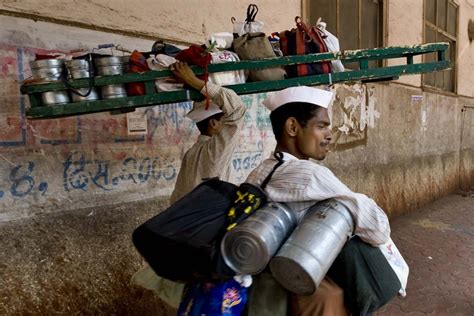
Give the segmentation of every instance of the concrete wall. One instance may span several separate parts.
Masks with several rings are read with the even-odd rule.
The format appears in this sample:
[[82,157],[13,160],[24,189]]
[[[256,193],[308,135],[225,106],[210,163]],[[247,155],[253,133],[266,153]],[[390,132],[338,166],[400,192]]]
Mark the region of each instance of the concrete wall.
[[[390,0],[386,2],[388,6],[387,15],[387,33],[386,46],[412,45],[422,43],[424,38],[424,24],[423,20],[424,0]],[[474,17],[474,7],[471,0],[460,0],[455,2],[459,5],[458,13],[459,17],[458,27],[457,58],[457,94],[472,97],[474,96],[473,74],[474,68],[474,44],[469,41],[467,32],[468,26],[468,21]],[[413,75],[400,78],[398,82],[405,84],[416,86],[422,86],[421,75]],[[401,63],[397,60],[392,60],[387,65],[393,65]],[[413,59],[418,63],[421,59],[421,55]]]
[[[0,14],[37,14],[40,19],[49,19],[62,25],[4,15],[0,17],[0,234],[2,242],[0,270],[0,314],[166,314],[171,311],[149,293],[129,284],[130,277],[143,263],[131,244],[130,235],[135,227],[167,206],[167,199],[173,187],[182,155],[197,137],[197,129],[183,116],[190,108],[189,102],[144,108],[149,132],[144,136],[128,136],[125,115],[112,116],[106,113],[51,120],[26,120],[24,113],[28,102],[19,92],[19,83],[30,75],[28,64],[36,52],[60,51],[112,42],[141,50],[149,50],[154,36],[198,42],[211,32],[222,31],[219,25],[227,25],[230,16],[244,13],[247,3],[223,1],[186,2],[140,2],[140,6],[124,1],[114,1],[113,5],[96,2],[43,1],[41,7],[34,1],[0,1]],[[331,111],[336,143],[334,151],[325,162],[351,189],[370,195],[391,215],[413,210],[420,205],[457,190],[461,186],[468,189],[474,185],[474,105],[471,76],[459,81],[459,90],[466,98],[423,91],[418,76],[410,76],[401,84],[336,85],[337,99]],[[275,147],[267,112],[261,105],[264,94],[242,97],[248,109],[241,141],[232,161],[232,179],[239,183]],[[407,1],[389,1],[389,45],[418,44],[422,40],[416,26],[422,6],[416,1],[410,15],[406,16]],[[300,1],[278,4],[261,0],[259,17],[277,30],[290,27],[300,8]],[[460,54],[473,57],[473,45],[465,39],[460,26]],[[472,59],[462,57],[459,76],[468,76],[473,73]],[[460,25],[474,12],[466,1],[460,1]],[[147,39],[120,35],[131,31]],[[78,28],[80,22],[102,31]],[[179,21],[179,26],[171,27],[170,21]],[[399,23],[400,19],[407,19],[407,23]]]
[[[36,0],[7,1],[0,1],[0,9],[5,14],[21,14],[33,15],[38,19],[42,19],[108,31],[139,35],[154,38],[160,38],[182,42],[203,42],[208,35],[217,32],[232,32],[231,17],[235,17],[239,22],[245,19],[248,2],[224,0],[142,0],[138,2],[120,0],[110,1],[50,0],[42,1],[40,6]],[[256,19],[264,21],[265,25],[263,31],[268,33],[273,31],[286,29],[293,26],[295,16],[300,15],[301,9],[301,0],[291,0],[283,2],[279,2],[268,0],[252,1],[260,8]]]
[[468,24],[470,19],[474,21],[474,2],[471,0],[459,0],[458,2],[460,6],[459,13],[458,36],[458,75],[457,79],[458,89],[458,94],[471,97],[474,97],[474,85],[473,83],[474,77],[473,73],[474,69],[474,41],[469,42],[468,33]]

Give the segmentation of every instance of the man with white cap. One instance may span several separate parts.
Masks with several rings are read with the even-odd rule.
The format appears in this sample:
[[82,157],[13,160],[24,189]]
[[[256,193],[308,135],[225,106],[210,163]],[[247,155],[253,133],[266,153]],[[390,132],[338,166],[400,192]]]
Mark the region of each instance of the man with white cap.
[[[206,110],[206,101],[194,103],[193,109],[186,116],[195,122],[201,134],[195,144],[185,153],[170,202],[174,202],[188,193],[206,178],[218,177],[227,182],[229,179],[232,155],[238,143],[246,109],[240,97],[233,91],[208,82],[207,91],[208,96],[211,100],[208,108]],[[206,96],[205,82],[195,76],[191,69],[185,63],[177,62],[171,68],[175,76]]]
[[[328,108],[333,99],[333,92],[302,86],[290,88],[276,92],[262,102],[271,111],[270,118],[274,134],[277,141],[276,150],[282,153],[284,162],[275,172],[265,188],[269,200],[286,203],[296,214],[300,221],[307,210],[318,201],[334,198],[344,204],[350,209],[355,225],[354,234],[359,236],[365,242],[375,247],[386,242],[390,236],[390,229],[387,216],[377,205],[373,200],[362,194],[354,193],[337,178],[329,169],[310,160],[323,160],[329,152],[329,145],[331,141],[331,132]],[[314,295],[310,296],[293,296],[290,301],[290,307],[293,315],[347,315],[348,312],[344,305],[344,298],[342,289],[329,278],[325,278]],[[273,168],[277,162],[277,158],[272,157],[263,161],[249,176],[245,182],[260,184]]]
[[[186,116],[195,122],[201,134],[194,145],[184,155],[173,193],[170,199],[170,204],[172,204],[194,189],[203,179],[216,177],[225,181],[229,180],[232,155],[238,143],[243,124],[246,107],[240,98],[234,91],[209,82],[205,82],[197,77],[186,63],[179,61],[170,66],[170,69],[179,80],[197,90],[210,99],[208,108],[206,101],[194,102],[192,110]],[[147,265],[132,276],[132,282],[143,287],[154,291],[163,300],[173,307],[178,308],[184,285],[157,276],[151,268]]]

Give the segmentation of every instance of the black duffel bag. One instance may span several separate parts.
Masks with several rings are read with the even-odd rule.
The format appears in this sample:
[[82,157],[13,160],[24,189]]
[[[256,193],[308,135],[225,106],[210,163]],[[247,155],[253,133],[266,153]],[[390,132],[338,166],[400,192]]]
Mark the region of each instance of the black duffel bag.
[[[132,235],[134,245],[155,272],[160,276],[175,281],[189,282],[197,279],[231,276],[233,272],[218,262],[219,257],[215,245],[216,238],[225,226],[227,213],[231,206],[232,199],[238,188],[233,184],[215,179],[204,181],[191,192],[158,215],[152,218],[137,228]],[[218,266],[220,271],[216,271]]]

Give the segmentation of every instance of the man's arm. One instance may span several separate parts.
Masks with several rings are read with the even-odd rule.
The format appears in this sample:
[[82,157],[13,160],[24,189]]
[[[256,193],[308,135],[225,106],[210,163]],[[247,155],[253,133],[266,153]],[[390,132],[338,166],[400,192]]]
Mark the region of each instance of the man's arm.
[[213,136],[206,144],[202,153],[210,163],[209,166],[213,166],[217,169],[221,169],[224,164],[228,164],[237,145],[242,127],[246,110],[245,106],[241,99],[234,91],[209,82],[207,84],[207,89],[204,81],[196,77],[195,75],[186,63],[177,62],[170,67],[176,77],[183,81],[206,96],[206,93],[215,104],[220,107],[224,114],[221,119],[223,126],[219,133]]
[[315,164],[316,167],[310,182],[305,191],[307,198],[313,199],[318,201],[330,198],[335,198],[348,208],[354,221],[354,234],[358,235],[362,240],[374,246],[377,246],[387,242],[390,236],[390,227],[388,218],[384,211],[371,199],[363,194],[353,192],[336,177],[328,168]]
[[[208,82],[207,85],[207,92],[212,101],[220,107],[223,112],[222,123],[222,129],[216,134],[206,144],[208,153],[210,159],[217,159],[223,162],[230,161],[232,154],[239,142],[240,134],[243,125],[246,108],[240,97],[232,90],[221,87],[218,85]],[[205,93],[205,86],[201,91],[201,93]]]

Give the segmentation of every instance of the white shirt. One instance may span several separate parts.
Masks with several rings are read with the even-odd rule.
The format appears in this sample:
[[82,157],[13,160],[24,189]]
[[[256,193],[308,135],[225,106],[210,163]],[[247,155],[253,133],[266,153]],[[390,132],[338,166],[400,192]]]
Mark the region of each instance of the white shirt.
[[[207,89],[209,96],[214,103],[220,107],[224,114],[222,118],[222,128],[217,134],[212,136],[200,135],[197,141],[184,155],[173,193],[171,194],[170,203],[173,203],[188,193],[204,180],[202,179],[217,177],[222,180],[229,181],[232,156],[239,142],[241,129],[243,125],[246,108],[243,102],[237,94],[233,91],[208,82]],[[205,95],[205,86],[201,91]]]
[[[382,245],[390,239],[390,228],[388,218],[382,209],[371,199],[363,194],[353,192],[345,185],[327,168],[311,161],[299,159],[287,153],[283,153],[284,162],[275,172],[265,188],[265,192],[270,200],[277,202],[284,202],[297,216],[300,221],[307,210],[317,202],[332,198],[345,205],[351,213],[354,223],[354,234],[358,235],[362,240],[374,246]],[[261,163],[247,178],[246,182],[260,185],[278,161],[273,156]]]

